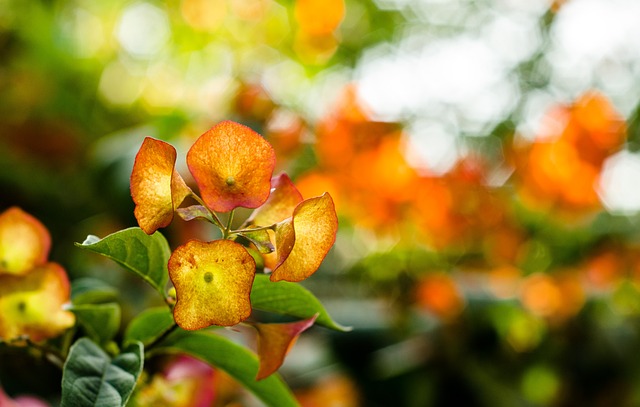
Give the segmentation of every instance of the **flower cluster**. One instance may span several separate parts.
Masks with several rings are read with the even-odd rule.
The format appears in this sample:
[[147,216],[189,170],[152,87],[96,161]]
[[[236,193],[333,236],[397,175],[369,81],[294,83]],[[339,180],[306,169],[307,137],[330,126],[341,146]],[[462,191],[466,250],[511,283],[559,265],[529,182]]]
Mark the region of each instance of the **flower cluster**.
[[519,191],[524,200],[536,207],[571,213],[586,213],[599,210],[601,206],[595,186],[599,181],[605,160],[623,147],[626,137],[626,127],[624,119],[605,96],[596,92],[590,92],[581,96],[570,105],[558,105],[548,113],[543,124],[542,134],[537,135],[536,143],[515,150],[516,174],[520,181]]
[[[247,127],[231,121],[225,121],[213,127],[198,138],[187,153],[187,165],[198,187],[199,195],[195,193],[175,170],[176,150],[170,144],[151,138],[145,139],[136,157],[131,177],[131,193],[136,206],[134,213],[141,229],[150,234],[172,222],[175,212],[186,221],[197,219],[208,221],[219,227],[222,233],[221,239],[206,242],[191,240],[175,249],[168,262],[169,275],[176,291],[174,317],[177,324],[186,330],[197,330],[211,325],[232,326],[248,318],[251,312],[250,294],[256,270],[255,259],[240,241],[248,242],[264,257],[265,269],[271,270],[270,281],[301,281],[313,274],[319,267],[335,240],[337,229],[337,218],[332,197],[328,193],[305,200],[285,173],[273,177],[276,159],[272,146],[257,133]],[[244,224],[236,231],[231,228],[234,210],[239,207],[256,209]],[[220,221],[219,213],[229,213],[226,226]],[[190,196],[197,204],[185,207],[180,207]]]
[[49,232],[38,220],[16,207],[12,207],[0,214],[0,340],[10,341],[26,338],[32,341],[40,341],[57,336],[75,323],[75,317],[71,312],[63,309],[63,305],[70,300],[70,287],[68,278],[63,268],[58,264],[47,261],[51,243]]

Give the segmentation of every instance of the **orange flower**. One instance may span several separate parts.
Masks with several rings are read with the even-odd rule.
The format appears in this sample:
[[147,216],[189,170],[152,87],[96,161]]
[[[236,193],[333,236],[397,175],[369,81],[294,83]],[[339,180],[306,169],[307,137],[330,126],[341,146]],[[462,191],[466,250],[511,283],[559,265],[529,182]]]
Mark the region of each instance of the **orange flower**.
[[214,211],[227,212],[237,207],[256,208],[263,204],[268,198],[270,191],[272,174],[275,166],[275,152],[268,142],[250,128],[231,121],[225,121],[215,126],[198,138],[187,154],[187,164],[198,186],[203,199],[207,206]]
[[319,197],[307,199],[296,206],[292,217],[278,224],[276,232],[277,264],[270,277],[272,282],[283,280],[295,282],[306,279],[317,270],[335,241],[338,225],[338,220],[330,194],[326,193]]
[[34,341],[39,341],[57,336],[75,323],[75,318],[72,312],[63,309],[63,305],[70,300],[70,288],[68,278],[62,267],[54,263],[47,263],[31,270],[25,276],[0,275],[0,339],[9,340],[27,336]]
[[43,265],[48,257],[51,243],[49,232],[38,220],[16,207],[12,207],[0,214],[0,275],[5,274],[24,275],[36,266]]
[[159,228],[168,226],[172,221],[175,210],[191,192],[181,177],[174,169],[176,158],[176,149],[165,142],[146,137],[136,156],[130,180],[130,187],[133,200],[136,205],[134,214],[142,230],[151,235]]
[[228,326],[234,325],[248,318],[251,312],[250,293],[255,274],[255,261],[243,246],[228,240],[218,240],[210,242],[190,241],[176,249],[170,257],[168,266],[170,278],[176,289],[176,304],[174,310],[175,321],[182,329],[195,330],[213,325]]

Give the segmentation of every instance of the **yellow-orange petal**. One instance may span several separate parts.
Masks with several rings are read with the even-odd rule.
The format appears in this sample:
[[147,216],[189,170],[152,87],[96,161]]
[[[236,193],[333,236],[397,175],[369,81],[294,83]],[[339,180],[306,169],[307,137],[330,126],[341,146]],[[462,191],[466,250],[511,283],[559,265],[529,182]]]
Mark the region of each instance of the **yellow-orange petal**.
[[256,208],[261,205],[268,199],[271,187],[271,179],[275,165],[275,152],[269,143],[257,133],[245,126],[231,121],[224,121],[215,126],[198,138],[187,154],[187,164],[198,186],[202,197],[206,205],[211,209],[218,212],[227,212],[237,207]]
[[254,211],[248,221],[251,224],[257,226],[269,226],[282,221],[292,216],[293,212],[298,204],[303,200],[302,196],[290,179],[287,174],[283,173],[276,177],[272,181],[272,191],[267,200],[264,204]]
[[213,325],[226,326],[234,325],[248,318],[251,312],[250,294],[255,274],[256,263],[244,247],[237,243],[227,240],[218,240],[210,242],[204,242],[192,240],[177,248],[172,254],[169,260],[169,275],[176,289],[176,304],[174,310],[175,321],[182,329],[195,330]]
[[257,349],[260,362],[259,369],[255,380],[264,379],[279,369],[283,362],[287,354],[294,344],[301,333],[313,325],[318,315],[318,313],[312,317],[307,319],[290,323],[257,323],[253,324],[258,333],[258,345]]
[[[272,190],[270,195],[266,202],[252,213],[251,217],[247,221],[250,225],[257,226],[270,226],[291,217],[295,208],[303,199],[301,194],[285,173],[283,173],[272,179]],[[274,269],[277,263],[277,255],[275,251],[265,253],[261,253],[266,267],[270,269]],[[275,234],[270,230],[265,232],[268,236],[271,244],[275,246]]]
[[136,156],[130,180],[131,195],[135,204],[134,214],[141,229],[148,234],[152,234],[159,228],[167,226],[172,222],[174,211],[191,192],[181,177],[174,169],[177,154],[175,148],[166,142],[146,137]]
[[308,199],[300,203],[294,211],[292,218],[278,224],[276,231],[276,246],[278,262],[270,278],[272,282],[283,280],[294,282],[306,279],[316,271],[331,248],[335,240],[338,227],[338,221],[333,201],[329,194],[325,192],[322,196]]
[[27,273],[34,267],[45,263],[49,254],[51,239],[48,230],[35,218],[17,207],[12,207],[0,214],[0,275],[5,274],[21,275]]
[[0,339],[9,340],[27,336],[34,341],[39,341],[57,336],[75,323],[75,318],[72,312],[63,309],[63,304],[70,302],[70,288],[68,278],[63,268],[55,263],[47,263],[34,269],[24,276],[0,275]]

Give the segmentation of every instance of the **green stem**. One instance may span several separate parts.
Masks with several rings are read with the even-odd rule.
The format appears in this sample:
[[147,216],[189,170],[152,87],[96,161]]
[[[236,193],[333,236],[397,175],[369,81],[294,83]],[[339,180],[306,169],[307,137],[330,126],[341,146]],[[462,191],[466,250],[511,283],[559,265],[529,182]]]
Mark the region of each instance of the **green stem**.
[[58,350],[43,344],[38,343],[34,342],[27,337],[26,342],[29,347],[36,349],[42,353],[50,362],[61,369],[63,368],[65,359],[64,355]]
[[228,238],[231,233],[231,227],[235,211],[233,208],[229,214],[227,225],[223,233],[223,239],[224,239]]
[[145,347],[145,353],[150,350],[159,343],[163,341],[165,339],[178,328],[178,325],[174,321],[172,326],[146,346]]

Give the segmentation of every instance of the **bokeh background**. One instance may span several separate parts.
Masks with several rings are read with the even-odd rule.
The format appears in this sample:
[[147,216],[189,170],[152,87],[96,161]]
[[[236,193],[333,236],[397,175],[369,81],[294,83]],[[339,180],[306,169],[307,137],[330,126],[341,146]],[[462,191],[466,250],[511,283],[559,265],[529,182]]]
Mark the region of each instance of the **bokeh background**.
[[[153,302],[153,294],[114,265],[73,247],[89,234],[102,236],[136,224],[128,186],[133,159],[145,135],[169,141],[179,149],[178,171],[187,178],[184,154],[199,135],[221,120],[234,120],[254,128],[276,147],[279,171],[287,171],[307,198],[329,190],[336,203],[341,225],[336,244],[320,270],[304,284],[322,300],[337,321],[355,328],[348,334],[314,328],[302,335],[281,371],[305,406],[636,406],[640,404],[640,135],[640,3],[634,0],[103,0],[0,0],[0,211],[16,204],[43,221],[53,236],[52,259],[64,265],[72,279],[95,276],[121,289],[125,320]],[[7,362],[0,369],[0,378],[8,393],[26,392],[50,398],[60,384],[55,371],[34,380],[33,371]],[[191,237],[206,238],[212,230],[178,220],[163,232],[174,246]],[[217,379],[217,405],[258,405],[226,379]]]

